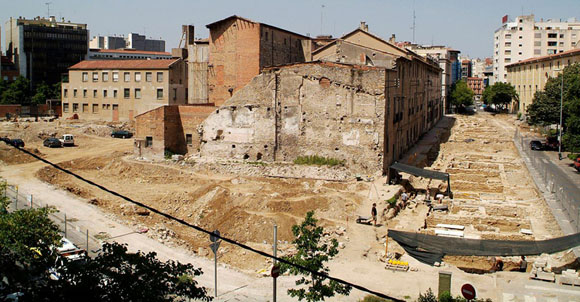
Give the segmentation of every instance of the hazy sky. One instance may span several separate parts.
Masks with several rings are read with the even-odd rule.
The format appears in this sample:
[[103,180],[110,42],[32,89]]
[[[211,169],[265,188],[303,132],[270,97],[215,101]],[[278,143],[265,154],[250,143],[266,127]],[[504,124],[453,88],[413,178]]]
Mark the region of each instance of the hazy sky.
[[507,14],[512,18],[518,15],[534,13],[537,18],[567,19],[571,17],[580,18],[580,0],[541,1],[537,0],[376,0],[347,1],[343,0],[281,0],[215,0],[211,1],[179,0],[42,0],[0,0],[0,19],[2,27],[2,45],[4,49],[4,23],[11,17],[22,16],[28,18],[48,15],[46,2],[50,2],[50,14],[74,22],[88,24],[91,36],[98,35],[126,34],[134,32],[166,40],[166,51],[177,46],[181,38],[181,24],[192,24],[196,26],[196,36],[201,38],[209,36],[205,25],[234,14],[306,35],[331,34],[336,37],[355,29],[361,21],[366,21],[370,31],[386,39],[395,33],[398,41],[412,41],[413,9],[416,17],[415,42],[425,44],[448,45],[472,57],[492,56],[492,34],[501,24],[501,17]]

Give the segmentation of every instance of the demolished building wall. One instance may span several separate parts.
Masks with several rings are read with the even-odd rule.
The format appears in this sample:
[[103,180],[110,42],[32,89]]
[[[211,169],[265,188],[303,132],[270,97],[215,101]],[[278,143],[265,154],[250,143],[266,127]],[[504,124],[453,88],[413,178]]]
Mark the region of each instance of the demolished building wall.
[[383,69],[358,66],[316,62],[290,65],[265,70],[205,120],[201,126],[201,156],[272,161],[292,161],[299,156],[316,155],[345,160],[348,166],[354,170],[364,172],[375,172],[382,169],[383,154],[385,101],[385,75],[395,71]]

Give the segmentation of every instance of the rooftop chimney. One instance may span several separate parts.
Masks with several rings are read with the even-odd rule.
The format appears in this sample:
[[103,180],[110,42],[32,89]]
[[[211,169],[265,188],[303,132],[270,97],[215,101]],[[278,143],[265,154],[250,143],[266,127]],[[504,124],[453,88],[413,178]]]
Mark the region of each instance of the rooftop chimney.
[[390,38],[389,39],[389,43],[394,44],[396,43],[396,38],[395,34],[392,34]]
[[361,21],[360,24],[360,29],[366,32],[368,32],[368,26],[365,21]]

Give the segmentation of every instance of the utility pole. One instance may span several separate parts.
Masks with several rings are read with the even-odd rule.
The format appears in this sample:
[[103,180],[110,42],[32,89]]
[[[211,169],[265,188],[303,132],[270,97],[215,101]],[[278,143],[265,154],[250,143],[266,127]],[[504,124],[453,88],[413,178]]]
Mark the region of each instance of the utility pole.
[[562,72],[561,77],[562,77],[561,84],[561,89],[560,108],[560,120],[559,137],[559,141],[558,148],[559,146],[558,152],[559,160],[563,159],[562,158],[561,147],[562,149],[562,141],[563,119],[563,93],[564,75],[564,71],[562,68]]
[[[274,257],[277,257],[277,225],[274,225],[273,228],[274,239],[273,248],[273,253]],[[277,300],[277,278],[275,277],[273,277],[273,302],[276,302]],[[274,259],[273,262],[273,266],[275,267],[277,263],[276,259]]]

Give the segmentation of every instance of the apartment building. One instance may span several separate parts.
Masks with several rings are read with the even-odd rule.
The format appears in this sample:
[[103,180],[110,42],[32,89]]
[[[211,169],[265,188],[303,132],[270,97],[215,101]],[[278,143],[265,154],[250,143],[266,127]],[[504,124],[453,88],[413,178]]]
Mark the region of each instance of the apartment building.
[[266,67],[291,63],[308,61],[311,53],[311,43],[310,38],[284,29],[254,21],[234,15],[205,26],[209,29],[209,58],[208,85],[209,103],[215,103],[217,107],[222,104],[236,92],[247,84]]
[[483,93],[483,91],[485,87],[483,78],[475,77],[467,77],[466,80],[467,85],[474,93],[474,98],[477,102],[478,101],[480,100]]
[[580,39],[580,22],[574,18],[565,21],[552,19],[536,21],[534,15],[526,15],[517,17],[513,20],[508,21],[507,15],[503,18],[501,27],[496,30],[494,34],[494,46],[493,65],[494,71],[493,81],[507,82],[507,70],[504,66],[531,58],[550,55],[564,52],[574,48]]
[[185,104],[187,97],[186,85],[187,81],[185,65],[181,59],[171,60],[107,60],[83,61],[70,67],[68,77],[63,79],[62,90],[62,111],[65,118],[75,116],[80,119],[89,120],[116,121],[132,121],[137,115],[164,105],[178,105]]
[[135,33],[130,33],[127,37],[119,36],[94,36],[89,43],[89,47],[95,49],[105,49],[109,50],[122,49],[130,49],[140,51],[165,52],[165,40],[146,38],[146,36]]
[[88,54],[88,60],[108,60],[119,59],[123,60],[140,59],[171,59],[173,58],[172,54],[167,52],[149,51],[144,51],[129,49],[96,49],[90,48]]
[[512,111],[526,115],[528,106],[532,103],[534,95],[537,91],[543,90],[547,81],[551,77],[557,77],[565,67],[575,63],[580,63],[580,48],[575,49],[547,56],[532,58],[515,63],[506,66],[508,83],[514,86],[519,96],[519,104],[516,100],[512,105]]

